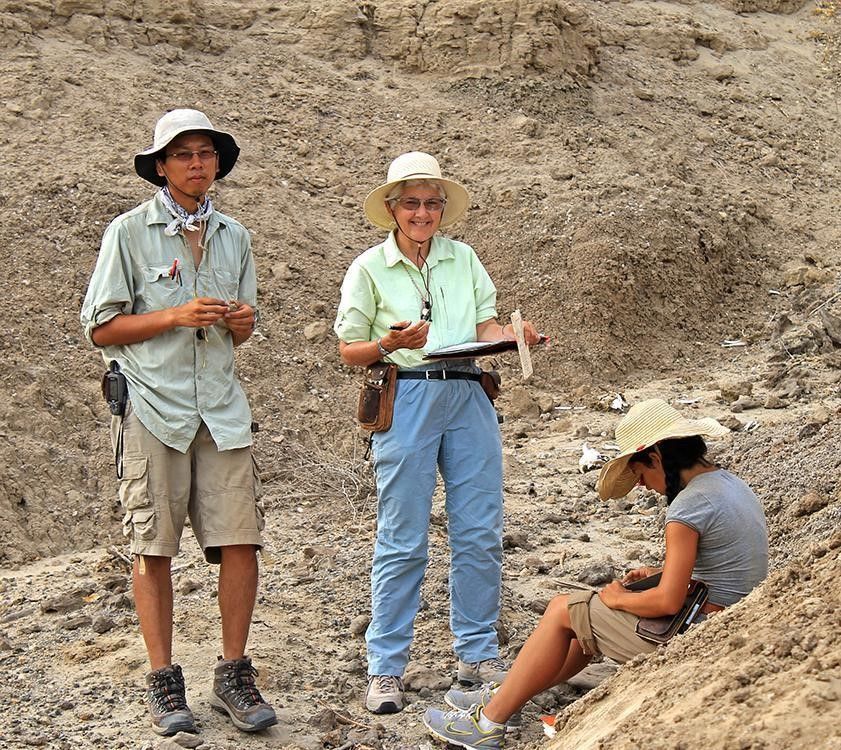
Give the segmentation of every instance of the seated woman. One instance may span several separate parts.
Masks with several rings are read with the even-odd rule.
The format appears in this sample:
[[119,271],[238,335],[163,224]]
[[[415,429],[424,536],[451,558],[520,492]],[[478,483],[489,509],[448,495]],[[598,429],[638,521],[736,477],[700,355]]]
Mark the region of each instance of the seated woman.
[[[707,460],[704,438],[725,434],[728,430],[710,418],[689,421],[663,400],[652,399],[633,406],[615,429],[621,453],[603,466],[596,489],[603,500],[622,497],[638,484],[666,495],[668,507],[665,525],[665,563],[662,569],[644,567],[631,571],[620,581],[613,581],[596,595],[589,591],[554,597],[502,683],[470,692],[450,691],[445,698],[454,711],[427,710],[423,722],[434,736],[470,750],[502,748],[507,721],[535,695],[572,677],[586,666],[594,654],[600,653],[623,663],[637,655],[653,651],[657,647],[634,632],[639,619],[677,614],[685,600],[690,577],[702,580],[709,586],[709,599],[702,613],[717,611],[741,599],[766,577],[768,562],[768,535],[763,509],[754,493],[743,481]],[[659,585],[644,591],[628,591],[623,585],[662,571]]]

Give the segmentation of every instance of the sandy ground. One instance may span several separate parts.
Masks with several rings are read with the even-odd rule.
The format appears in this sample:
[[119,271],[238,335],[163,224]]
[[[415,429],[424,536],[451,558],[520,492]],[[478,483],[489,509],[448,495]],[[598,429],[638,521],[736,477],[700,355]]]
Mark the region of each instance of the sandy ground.
[[548,0],[355,3],[287,2],[127,3],[108,0],[0,1],[3,179],[0,183],[0,237],[10,259],[0,270],[7,307],[0,365],[0,664],[0,748],[151,748],[140,688],[146,660],[134,617],[98,378],[102,360],[80,336],[78,312],[103,229],[112,218],[151,194],[130,169],[131,155],[148,144],[156,116],[172,106],[197,106],[236,135],[244,152],[234,173],[215,188],[214,202],[252,229],[258,265],[262,326],[238,354],[239,370],[260,426],[255,449],[264,473],[269,526],[251,648],[265,694],[279,708],[280,727],[245,738],[209,710],[206,698],[218,635],[214,577],[188,536],[177,569],[176,647],[205,748],[425,746],[420,717],[452,681],[455,665],[446,624],[446,520],[439,496],[431,529],[432,554],[408,680],[412,705],[400,716],[375,718],[362,710],[367,584],[375,514],[370,472],[352,416],[358,374],[339,364],[330,327],[343,272],[352,258],[379,238],[361,216],[361,199],[382,179],[390,158],[407,149],[429,149],[472,193],[469,215],[451,234],[474,245],[499,287],[501,316],[520,307],[553,341],[535,355],[535,378],[523,387],[514,358],[502,356],[506,518],[505,587],[500,630],[508,656],[514,655],[552,595],[660,558],[663,505],[648,494],[605,505],[595,500],[594,474],[577,471],[583,441],[608,453],[618,415],[609,405],[619,391],[629,403],[659,395],[691,415],[717,416],[734,431],[714,446],[716,459],[750,481],[765,505],[772,536],[772,575],[751,597],[660,652],[621,669],[604,662],[530,706],[518,747],[545,743],[538,715],[560,712],[558,748],[837,748],[841,676],[839,564],[841,397],[841,320],[838,167],[839,8],[835,2],[603,3]]

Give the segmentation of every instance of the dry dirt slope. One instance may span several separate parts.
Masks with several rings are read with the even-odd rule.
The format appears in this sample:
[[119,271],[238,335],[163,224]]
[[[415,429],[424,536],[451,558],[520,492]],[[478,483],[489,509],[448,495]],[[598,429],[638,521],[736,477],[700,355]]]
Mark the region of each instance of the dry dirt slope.
[[[131,153],[147,143],[156,114],[174,104],[202,106],[240,137],[244,154],[237,170],[218,190],[218,203],[254,230],[265,324],[240,358],[257,416],[270,436],[330,424],[343,450],[352,374],[336,365],[333,337],[325,336],[343,271],[352,257],[377,238],[360,217],[359,202],[395,153],[411,148],[430,148],[474,193],[469,219],[456,233],[476,246],[499,284],[503,313],[519,305],[557,342],[542,368],[549,393],[581,385],[621,385],[628,372],[686,367],[719,353],[722,338],[764,339],[781,303],[767,291],[788,284],[782,306],[786,310],[808,282],[820,292],[833,282],[839,232],[831,185],[838,164],[835,57],[823,38],[837,27],[837,18],[805,4],[790,15],[736,12],[722,5],[511,3],[240,3],[170,5],[97,2],[4,2],[0,6],[4,35],[0,150],[5,158],[0,237],[14,259],[0,272],[11,299],[0,376],[5,432],[0,555],[13,562],[106,539],[102,499],[112,496],[97,380],[100,361],[81,338],[76,317],[102,229],[111,218],[149,194],[129,169]],[[805,349],[826,345],[819,330]]]
[[244,151],[239,167],[217,191],[218,204],[254,230],[264,318],[260,336],[243,348],[240,366],[262,430],[259,447],[280,521],[300,479],[287,466],[310,444],[347,456],[356,442],[348,416],[354,374],[336,365],[335,341],[321,333],[331,318],[342,271],[355,254],[378,239],[361,218],[358,204],[395,154],[411,148],[431,149],[474,196],[468,219],[455,233],[476,246],[500,287],[503,312],[519,306],[556,340],[555,347],[540,356],[535,393],[557,402],[571,394],[587,399],[655,371],[714,380],[731,366],[718,345],[723,338],[744,338],[759,353],[741,373],[756,382],[774,381],[794,403],[825,393],[838,366],[832,321],[811,312],[835,291],[839,264],[837,58],[838,19],[834,3],[759,2],[606,4],[549,0],[355,3],[290,2],[134,3],[88,0],[0,2],[3,180],[0,184],[1,240],[11,259],[0,272],[9,301],[0,374],[3,473],[0,477],[0,560],[7,565],[113,541],[119,524],[96,377],[101,362],[79,336],[78,309],[104,224],[149,193],[129,171],[131,153],[147,143],[156,115],[174,105],[199,106],[238,136]]

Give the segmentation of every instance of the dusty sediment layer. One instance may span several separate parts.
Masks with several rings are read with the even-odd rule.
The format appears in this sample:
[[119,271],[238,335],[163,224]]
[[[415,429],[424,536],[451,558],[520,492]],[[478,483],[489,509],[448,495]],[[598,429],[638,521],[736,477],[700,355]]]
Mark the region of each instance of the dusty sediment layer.
[[[507,527],[505,623],[512,653],[536,620],[541,601],[594,564],[602,571],[658,559],[659,509],[640,497],[626,509],[593,507],[592,475],[575,473],[581,442],[609,443],[615,416],[607,408],[617,390],[632,400],[658,394],[737,427],[722,454],[756,488],[769,512],[776,576],[787,576],[795,602],[809,600],[837,553],[828,530],[838,522],[838,458],[841,236],[835,186],[838,164],[839,13],[836,2],[689,3],[493,2],[145,2],[1,0],[0,239],[9,260],[0,266],[7,322],[0,330],[0,562],[7,573],[4,631],[9,660],[64,659],[55,684],[70,690],[84,667],[86,690],[121,675],[110,697],[126,706],[123,714],[94,719],[106,743],[129,725],[132,742],[146,736],[141,707],[132,701],[144,665],[128,600],[109,576],[125,577],[118,558],[101,550],[123,543],[99,381],[103,361],[81,336],[77,315],[105,225],[151,193],[131,171],[131,155],[149,144],[155,117],[172,106],[198,106],[237,137],[244,151],[234,173],[214,188],[214,203],[253,230],[263,318],[258,333],[239,353],[238,366],[260,427],[255,448],[265,476],[275,568],[267,565],[261,615],[277,647],[255,626],[255,649],[267,666],[267,687],[300,713],[309,685],[298,667],[305,662],[325,680],[318,699],[356,713],[363,650],[358,640],[336,650],[354,618],[364,617],[372,519],[371,478],[352,420],[357,374],[339,365],[330,326],[343,272],[355,255],[381,238],[361,217],[361,201],[401,150],[428,149],[472,194],[467,218],[451,234],[474,245],[499,287],[501,316],[519,307],[553,342],[534,354],[536,378],[521,389],[515,358],[502,358]],[[415,662],[446,680],[451,656],[445,630],[446,586],[437,508],[433,565]],[[755,728],[758,743],[781,748],[821,734],[822,703],[773,685],[781,704],[803,713],[802,736],[778,734],[780,715]],[[215,621],[190,626],[212,606],[213,584],[197,573],[178,621],[188,643],[215,638]],[[771,671],[708,699],[692,723],[759,700]],[[773,593],[765,590],[685,642],[686,657],[700,659],[702,636],[731,622],[761,621]],[[397,717],[372,739],[385,747],[420,740],[419,728]],[[91,623],[40,609],[55,594],[73,595]],[[605,700],[623,701],[635,685],[636,666],[606,684]],[[672,680],[671,657],[640,664],[643,683]],[[567,719],[570,737],[597,721],[595,697]],[[795,647],[771,660],[777,673],[797,675],[799,652]],[[418,678],[412,694],[418,709],[441,696]],[[819,674],[835,690],[838,665],[819,654]],[[315,659],[298,634],[322,633],[324,655]],[[16,742],[32,729],[18,689]],[[612,732],[646,738],[643,724],[617,723]],[[185,665],[198,680],[203,655],[187,650]],[[579,695],[575,690],[546,698],[547,712]],[[744,648],[716,638],[723,663]],[[210,743],[230,743],[221,724],[210,724]],[[114,621],[101,635],[91,628],[100,615]],[[328,612],[314,626],[295,612]],[[68,728],[64,741],[78,747],[82,731]],[[188,565],[203,570],[188,544]]]

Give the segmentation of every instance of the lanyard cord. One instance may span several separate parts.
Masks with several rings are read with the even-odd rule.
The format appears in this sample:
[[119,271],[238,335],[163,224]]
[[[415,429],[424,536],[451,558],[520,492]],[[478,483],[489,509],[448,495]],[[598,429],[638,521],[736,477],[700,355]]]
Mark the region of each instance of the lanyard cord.
[[417,284],[410,271],[404,263],[403,266],[404,270],[421,298],[422,303],[427,303],[431,302],[431,293],[429,284],[431,277],[431,268],[428,264],[423,262],[427,269],[427,274],[425,279],[424,277],[422,269],[419,269],[419,274],[427,295],[424,295],[423,291]]

